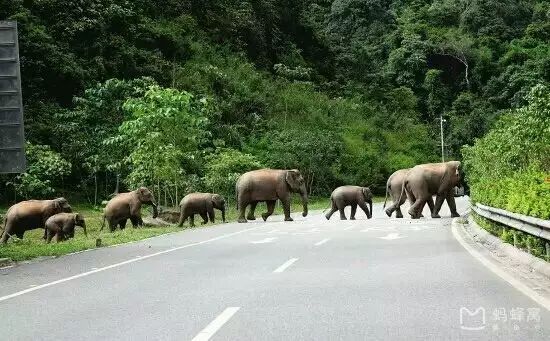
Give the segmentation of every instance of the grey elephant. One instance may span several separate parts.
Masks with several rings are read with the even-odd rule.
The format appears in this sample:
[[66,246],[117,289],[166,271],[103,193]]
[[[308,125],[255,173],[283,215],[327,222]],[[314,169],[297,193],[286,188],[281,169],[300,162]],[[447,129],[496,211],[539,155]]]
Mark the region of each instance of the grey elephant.
[[209,218],[213,224],[215,221],[215,216],[214,209],[220,210],[222,215],[222,221],[225,222],[225,200],[221,195],[212,193],[189,193],[181,201],[179,205],[180,209],[179,227],[181,227],[185,221],[189,218],[191,227],[195,227],[194,220],[194,215],[199,214],[203,220],[202,224],[206,224]]
[[6,243],[9,238],[14,235],[21,239],[23,238],[25,231],[45,227],[45,223],[48,218],[58,213],[65,212],[71,212],[72,209],[67,200],[63,197],[50,200],[31,200],[19,202],[9,208],[4,219],[4,229],[1,240],[1,243]]
[[[303,211],[302,215],[305,217],[308,213],[308,198],[304,179],[301,173],[297,170],[261,169],[248,172],[241,175],[236,184],[236,190],[239,215],[238,222],[244,223],[248,220],[255,220],[254,212],[258,202],[265,201],[267,206],[267,212],[263,213],[262,217],[264,221],[273,213],[277,199],[281,201],[285,217],[284,221],[293,221],[290,215],[290,205],[291,193],[299,193],[302,199]],[[245,219],[245,213],[247,205],[250,205],[250,211]]]
[[85,221],[82,215],[78,213],[59,213],[54,215],[47,219],[45,224],[46,236],[46,242],[50,243],[53,237],[56,236],[56,241],[59,242],[74,237],[75,226],[82,226],[85,236],[87,236],[86,225]]
[[[385,201],[383,207],[384,209],[386,207],[387,199],[389,194],[392,200],[392,204],[385,211],[389,218],[395,210],[396,214],[396,218],[403,218],[402,212],[400,208],[405,202],[408,196],[410,204],[414,204],[414,202],[405,190],[406,195],[400,196],[403,189],[403,184],[408,173],[410,168],[395,171],[388,179],[386,186],[386,194]],[[431,197],[427,202],[432,211],[434,205]],[[423,217],[422,212],[419,217]]]
[[[451,161],[443,163],[437,163],[417,165],[408,172],[404,183],[401,197],[405,191],[412,201],[411,207],[408,212],[414,219],[419,218],[426,201],[430,207],[432,218],[440,218],[439,212],[444,201],[447,200],[452,217],[460,217],[457,211],[453,192],[453,188],[461,183],[460,168],[462,164],[458,161]],[[432,195],[436,196],[435,204],[432,203]]]
[[141,205],[146,204],[153,206],[153,218],[156,218],[158,214],[158,210],[152,192],[145,187],[141,187],[131,192],[123,193],[118,194],[109,201],[106,206],[104,211],[103,222],[100,230],[103,230],[106,220],[112,233],[118,225],[123,230],[128,219],[130,219],[134,228],[144,225],[141,216]]
[[[344,210],[346,206],[351,206],[351,214],[350,219],[355,220],[356,211],[358,206],[364,211],[368,219],[372,218],[372,195],[371,191],[368,187],[352,186],[340,186],[333,191],[330,198],[331,200],[331,209],[325,216],[328,221],[331,218],[332,214],[339,210],[341,220],[346,220],[345,212]],[[368,202],[370,209],[366,205]]]

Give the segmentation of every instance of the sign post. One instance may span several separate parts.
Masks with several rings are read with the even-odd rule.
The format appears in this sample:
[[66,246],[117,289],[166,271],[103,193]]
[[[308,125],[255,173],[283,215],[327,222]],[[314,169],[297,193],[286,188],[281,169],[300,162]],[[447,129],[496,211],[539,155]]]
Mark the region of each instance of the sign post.
[[26,171],[26,162],[24,146],[25,142],[24,135],[23,109],[18,44],[17,22],[8,21],[0,21],[0,174],[5,173],[20,173]]

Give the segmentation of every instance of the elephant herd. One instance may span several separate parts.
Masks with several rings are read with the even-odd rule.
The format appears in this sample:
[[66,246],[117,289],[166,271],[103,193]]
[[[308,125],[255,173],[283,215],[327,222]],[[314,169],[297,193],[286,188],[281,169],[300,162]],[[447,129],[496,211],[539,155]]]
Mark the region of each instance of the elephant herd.
[[[411,205],[408,212],[412,218],[419,218],[425,203],[429,206],[432,218],[439,218],[439,210],[446,199],[453,217],[458,216],[454,199],[453,188],[461,183],[460,162],[451,161],[443,163],[424,164],[394,172],[387,181],[385,209],[388,193],[393,202],[385,211],[389,217],[395,210],[397,219],[403,217],[400,207],[408,198]],[[299,193],[302,202],[304,218],[308,213],[308,198],[305,179],[298,170],[259,169],[242,174],[235,185],[239,223],[255,220],[255,210],[258,202],[265,202],[268,211],[260,215],[265,222],[273,213],[277,200],[281,201],[285,221],[292,221],[290,214],[291,193]],[[19,202],[8,209],[5,219],[1,243],[5,243],[13,235],[23,239],[24,231],[41,228],[45,230],[44,239],[49,243],[54,236],[58,242],[74,236],[75,226],[81,226],[86,235],[86,224],[81,214],[73,213],[71,207],[65,198],[57,198],[52,200],[31,200]],[[117,228],[124,229],[129,219],[135,228],[144,224],[141,215],[141,206],[145,204],[153,207],[153,218],[157,218],[158,210],[152,192],[143,186],[131,192],[117,194],[106,205],[103,216],[102,231],[107,221],[111,233]],[[214,209],[220,210],[225,223],[225,200],[221,195],[213,193],[189,193],[179,203],[180,212],[179,227],[189,218],[190,225],[194,227],[194,216],[198,214],[203,218],[203,224],[215,220]],[[325,218],[329,219],[338,210],[342,219],[347,219],[344,212],[345,206],[351,206],[351,219],[354,219],[358,205],[370,220],[372,216],[373,195],[368,187],[350,186],[340,186],[331,193],[331,207]],[[435,204],[432,196],[436,196]]]

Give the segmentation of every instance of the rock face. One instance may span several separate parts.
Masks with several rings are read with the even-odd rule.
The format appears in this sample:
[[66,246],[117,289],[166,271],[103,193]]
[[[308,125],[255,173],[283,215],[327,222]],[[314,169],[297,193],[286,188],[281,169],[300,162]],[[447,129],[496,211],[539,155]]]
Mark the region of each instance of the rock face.
[[176,210],[168,210],[164,209],[160,212],[159,213],[158,218],[159,218],[165,221],[173,224],[177,224],[179,220],[180,212]]

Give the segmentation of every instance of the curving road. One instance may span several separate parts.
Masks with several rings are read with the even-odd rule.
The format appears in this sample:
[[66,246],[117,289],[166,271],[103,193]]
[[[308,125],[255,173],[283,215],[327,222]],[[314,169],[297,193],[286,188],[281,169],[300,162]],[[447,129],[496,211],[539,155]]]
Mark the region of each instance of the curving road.
[[[336,340],[489,339],[550,340],[550,313],[491,272],[469,254],[453,237],[450,227],[451,219],[389,219],[384,215],[380,204],[374,204],[374,219],[367,220],[360,210],[356,221],[339,221],[336,213],[328,223],[319,211],[305,218],[295,213],[296,222],[286,223],[276,216],[268,223],[257,221],[246,224],[233,223],[207,228],[190,230],[117,247],[101,249],[0,270],[0,313],[2,324],[0,340],[209,340]],[[467,201],[463,197],[457,202],[460,212],[466,211]],[[441,216],[450,216],[445,206]]]

